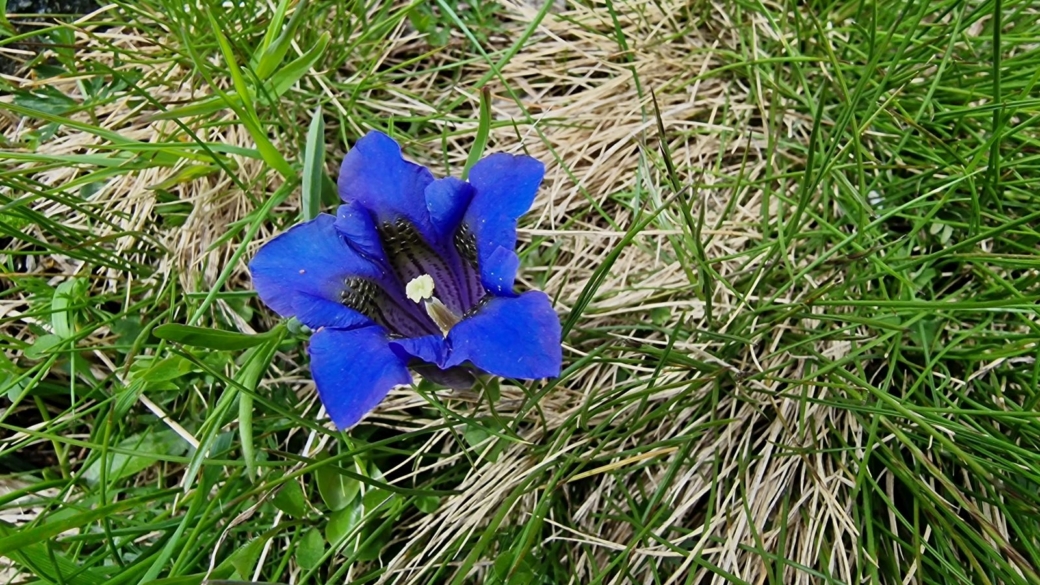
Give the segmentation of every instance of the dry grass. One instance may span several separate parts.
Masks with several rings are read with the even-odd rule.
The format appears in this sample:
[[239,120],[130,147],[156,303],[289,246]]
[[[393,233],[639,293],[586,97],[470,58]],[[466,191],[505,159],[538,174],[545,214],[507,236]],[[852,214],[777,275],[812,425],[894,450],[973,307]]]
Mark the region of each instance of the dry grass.
[[[389,561],[385,578],[423,583],[451,555],[454,544],[480,532],[501,505],[512,505],[509,521],[523,526],[546,494],[536,489],[509,503],[509,494],[544,477],[562,457],[604,463],[555,486],[566,500],[571,481],[583,483],[568,518],[549,519],[551,539],[585,543],[573,582],[587,582],[617,553],[632,545],[635,529],[630,522],[603,520],[625,503],[626,495],[667,485],[661,500],[672,512],[654,529],[666,543],[636,546],[628,559],[636,574],[617,574],[612,583],[638,579],[667,556],[681,563],[667,583],[684,582],[689,572],[708,577],[709,569],[693,564],[699,558],[749,582],[762,582],[769,568],[755,548],[812,568],[828,557],[830,573],[850,583],[858,534],[849,514],[855,468],[845,457],[791,456],[792,449],[821,450],[836,445],[827,435],[836,427],[850,444],[861,431],[844,413],[789,397],[763,398],[777,391],[777,383],[751,383],[707,409],[702,405],[713,391],[712,377],[688,368],[666,368],[653,380],[654,364],[639,365],[643,351],[617,352],[618,362],[587,366],[539,403],[544,420],[529,412],[532,423],[496,462],[477,467],[458,488],[463,492],[414,526],[414,542]],[[523,91],[522,105],[538,121],[519,146],[512,127],[498,130],[495,144],[520,149],[549,162],[546,185],[528,223],[528,234],[546,234],[540,245],[562,250],[556,263],[538,277],[566,315],[590,278],[633,223],[636,212],[666,199],[665,181],[647,160],[657,157],[656,119],[648,88],[656,90],[662,121],[677,136],[668,143],[672,158],[692,182],[703,171],[705,186],[690,194],[693,206],[704,206],[708,258],[736,257],[714,266],[722,280],[755,268],[763,259],[740,257],[758,239],[763,193],[747,186],[765,176],[770,165],[763,128],[750,120],[764,108],[740,82],[714,75],[690,85],[689,80],[721,66],[715,48],[737,44],[734,36],[693,29],[663,44],[659,36],[678,27],[669,17],[683,4],[645,2],[628,7],[644,17],[621,28],[632,50],[622,60],[606,7],[577,8],[547,16],[532,43],[503,69],[501,76]],[[657,221],[657,233],[644,232],[620,254],[578,327],[613,328],[608,338],[567,345],[572,355],[583,356],[603,344],[666,347],[667,333],[646,334],[651,308],[668,309],[664,332],[679,324],[727,333],[727,321],[709,322],[685,272],[671,246],[682,236],[682,218],[667,212]],[[672,349],[733,371],[775,371],[778,378],[801,379],[802,365],[764,343],[729,363],[712,357],[721,341],[677,341]],[[604,441],[585,441],[580,434],[561,439],[559,432],[591,410],[598,414],[589,424],[606,424],[638,406],[629,396],[638,396],[650,405],[668,405],[668,415],[657,425]],[[737,315],[747,300],[720,286],[713,302],[718,315]],[[795,115],[784,121],[788,140],[804,140],[812,121]],[[499,119],[524,119],[524,113],[503,97],[494,112]],[[807,583],[813,578],[789,566],[782,582]],[[689,441],[697,436],[689,447],[644,450],[642,446]],[[517,29],[535,16],[533,10],[516,8]],[[789,302],[812,291],[810,281],[791,291]],[[510,418],[509,401],[505,393],[498,414]],[[465,160],[465,143],[453,152],[456,163]],[[546,445],[536,458],[530,456],[530,444]],[[786,513],[780,510],[789,494],[797,494]],[[453,444],[447,430],[440,432],[441,445]],[[734,189],[731,179],[740,175],[746,184]],[[790,515],[789,526],[777,525],[782,514]],[[820,545],[829,542],[835,545],[821,557]],[[827,341],[818,350],[841,351]],[[643,200],[619,196],[642,191]]]

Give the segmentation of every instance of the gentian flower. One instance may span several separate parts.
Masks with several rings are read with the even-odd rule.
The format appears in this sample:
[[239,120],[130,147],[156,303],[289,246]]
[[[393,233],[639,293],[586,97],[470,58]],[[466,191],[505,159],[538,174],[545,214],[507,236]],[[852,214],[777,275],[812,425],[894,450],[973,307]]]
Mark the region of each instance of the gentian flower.
[[248,265],[261,300],[283,317],[294,317],[315,331],[309,343],[310,369],[321,399],[335,424],[342,430],[351,427],[376,406],[394,386],[411,384],[410,367],[435,382],[459,388],[472,384],[474,371],[511,378],[535,379],[559,376],[562,358],[560,322],[547,296],[540,291],[514,292],[519,259],[515,252],[517,220],[532,204],[545,172],[542,163],[530,157],[498,153],[485,157],[472,167],[468,182],[451,177],[436,179],[427,168],[404,160],[399,145],[384,133],[372,132],[361,138],[345,157],[338,180],[338,191],[344,203],[334,216],[325,214],[297,225],[263,245]]

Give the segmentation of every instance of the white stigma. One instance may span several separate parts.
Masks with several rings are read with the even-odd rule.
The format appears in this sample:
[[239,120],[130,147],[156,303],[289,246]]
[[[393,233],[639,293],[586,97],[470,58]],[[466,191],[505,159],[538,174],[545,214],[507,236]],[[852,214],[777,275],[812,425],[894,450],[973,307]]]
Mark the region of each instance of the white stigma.
[[406,286],[406,296],[412,301],[423,306],[427,314],[446,337],[452,327],[462,319],[453,312],[437,298],[433,296],[435,284],[430,274],[423,274],[412,279]]
[[433,279],[429,274],[423,274],[411,280],[406,286],[406,294],[409,299],[415,303],[419,303],[424,300],[432,297],[435,286]]

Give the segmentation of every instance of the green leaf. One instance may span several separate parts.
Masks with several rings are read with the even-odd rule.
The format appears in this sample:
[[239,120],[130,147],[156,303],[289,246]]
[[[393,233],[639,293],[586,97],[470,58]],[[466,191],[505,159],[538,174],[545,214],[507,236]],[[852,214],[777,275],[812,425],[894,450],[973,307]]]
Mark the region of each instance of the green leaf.
[[910,336],[914,344],[925,350],[930,350],[934,348],[935,341],[938,335],[941,330],[942,324],[941,320],[929,318],[923,319],[914,324],[910,329]]
[[292,518],[299,519],[308,515],[308,508],[305,495],[300,485],[297,481],[289,481],[283,485],[281,489],[277,492],[272,501],[275,507],[287,514]]
[[269,538],[264,537],[260,537],[251,541],[234,552],[228,560],[243,579],[247,579],[251,577],[264,545]]
[[[469,424],[463,434],[464,440],[479,453],[481,457],[491,462],[495,462],[506,446],[506,441],[500,439],[495,435],[483,427],[476,424]],[[495,431],[500,431],[500,428],[496,428]],[[489,437],[494,443],[488,441]]]
[[219,166],[208,164],[189,164],[182,168],[174,175],[157,184],[148,187],[149,190],[168,190],[180,184],[191,182],[199,178],[213,174],[221,170]]
[[134,380],[123,389],[118,392],[114,411],[117,417],[125,416],[137,402],[145,387],[145,383],[140,380]]
[[16,31],[14,27],[6,17],[7,11],[7,0],[0,0],[0,38],[16,35]]
[[370,488],[365,493],[362,500],[364,509],[370,512],[390,503],[397,495],[381,488]]
[[417,509],[426,514],[431,514],[439,508],[441,499],[434,496],[417,496],[413,501]]
[[308,570],[318,567],[325,552],[325,541],[320,531],[315,528],[311,528],[305,534],[299,543],[296,549],[296,560],[301,568]]
[[[119,449],[135,451],[137,453],[132,455],[124,453],[108,453],[108,468],[106,474],[107,481],[112,482],[137,474],[165,457],[172,456],[183,456],[188,450],[189,446],[186,441],[171,430],[165,429],[160,431],[129,437],[118,444]],[[99,458],[90,464],[82,474],[83,479],[90,484],[96,484],[101,478],[103,459]]]
[[[323,466],[315,469],[315,477],[321,497],[330,510],[335,511],[343,510],[355,500],[360,490],[360,485],[358,481],[338,473],[333,466]],[[329,542],[334,542],[331,538]]]
[[669,308],[665,307],[658,307],[651,310],[650,314],[651,320],[654,324],[660,326],[665,324],[671,316],[671,312]]
[[[242,388],[253,391],[259,378],[266,369],[286,329],[285,325],[280,325],[265,335],[268,345],[263,348],[252,348],[245,357],[243,365],[235,375],[236,384],[228,385],[214,407],[210,408],[205,420],[196,435],[199,440],[200,445],[191,458],[182,480],[182,484],[186,490],[192,485],[218,435],[219,430],[225,425],[232,407],[236,402]],[[243,456],[248,466],[252,465],[252,444],[251,429],[245,429],[239,426],[243,439],[248,438],[250,445],[243,445]]]
[[49,350],[57,346],[62,342],[62,338],[57,335],[51,334],[45,334],[37,338],[32,345],[24,350],[24,356],[28,359],[33,360],[37,360],[46,356]]
[[[252,421],[253,417],[253,406],[254,402],[252,394],[245,392],[241,392],[239,398],[239,414],[238,425],[241,442],[242,457],[246,464],[248,477],[251,479],[256,477],[255,456],[255,445]],[[268,366],[271,360],[268,360],[264,367]]]
[[[198,573],[198,574],[164,578],[148,581],[143,585],[202,585],[203,581],[208,576],[204,573]],[[214,580],[210,580],[209,583],[214,583]]]
[[197,370],[197,366],[189,360],[179,355],[173,355],[152,363],[144,372],[134,375],[134,379],[138,379],[150,385],[168,382],[181,377],[193,371]]
[[236,373],[235,380],[241,385],[244,390],[239,397],[239,431],[241,442],[242,455],[247,467],[248,474],[251,479],[256,476],[252,420],[253,414],[253,395],[261,379],[268,368],[286,331],[286,327],[278,326],[273,330],[265,345],[248,350],[245,357],[244,366]]
[[320,106],[315,110],[308,130],[304,154],[302,181],[302,199],[301,212],[303,221],[313,220],[320,213],[323,187],[322,178],[324,174],[325,148],[324,123]]
[[470,447],[476,447],[488,439],[491,435],[485,431],[482,427],[475,425],[468,425],[463,435],[464,439]]
[[489,400],[492,404],[497,403],[501,397],[501,389],[500,380],[497,378],[493,378],[486,382],[484,388],[485,393]]
[[110,323],[109,328],[112,333],[116,335],[117,340],[114,344],[117,349],[122,352],[128,352],[131,348],[144,329],[144,327],[139,318],[123,318]]
[[159,326],[153,330],[153,334],[158,338],[186,345],[208,349],[236,351],[260,345],[269,340],[271,336],[270,332],[264,334],[254,335],[172,323]]
[[325,529],[325,533],[326,539],[334,548],[338,548],[344,540],[353,533],[358,526],[363,516],[363,507],[358,503],[347,508],[333,513],[330,517]]
[[73,110],[78,106],[78,102],[55,88],[44,87],[31,91],[18,91],[14,92],[13,102],[19,105],[36,109],[58,115],[65,114]]
[[[289,0],[279,0],[264,36],[258,48],[261,53],[267,51],[270,46],[283,34],[283,26],[288,8]],[[305,3],[301,1],[301,7]]]
[[511,585],[525,585],[533,581],[534,575],[526,558],[522,558],[518,566],[513,568],[514,555],[510,550],[505,553],[498,555],[493,565],[494,570],[488,583],[499,583]]

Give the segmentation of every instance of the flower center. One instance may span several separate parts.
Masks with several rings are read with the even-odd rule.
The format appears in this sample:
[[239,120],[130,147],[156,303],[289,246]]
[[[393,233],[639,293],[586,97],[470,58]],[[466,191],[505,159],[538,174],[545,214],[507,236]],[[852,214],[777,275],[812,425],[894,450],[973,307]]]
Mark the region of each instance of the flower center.
[[406,295],[412,301],[423,306],[427,314],[446,337],[452,327],[460,321],[461,317],[452,311],[433,294],[435,287],[434,279],[428,274],[422,274],[410,280],[406,286]]

